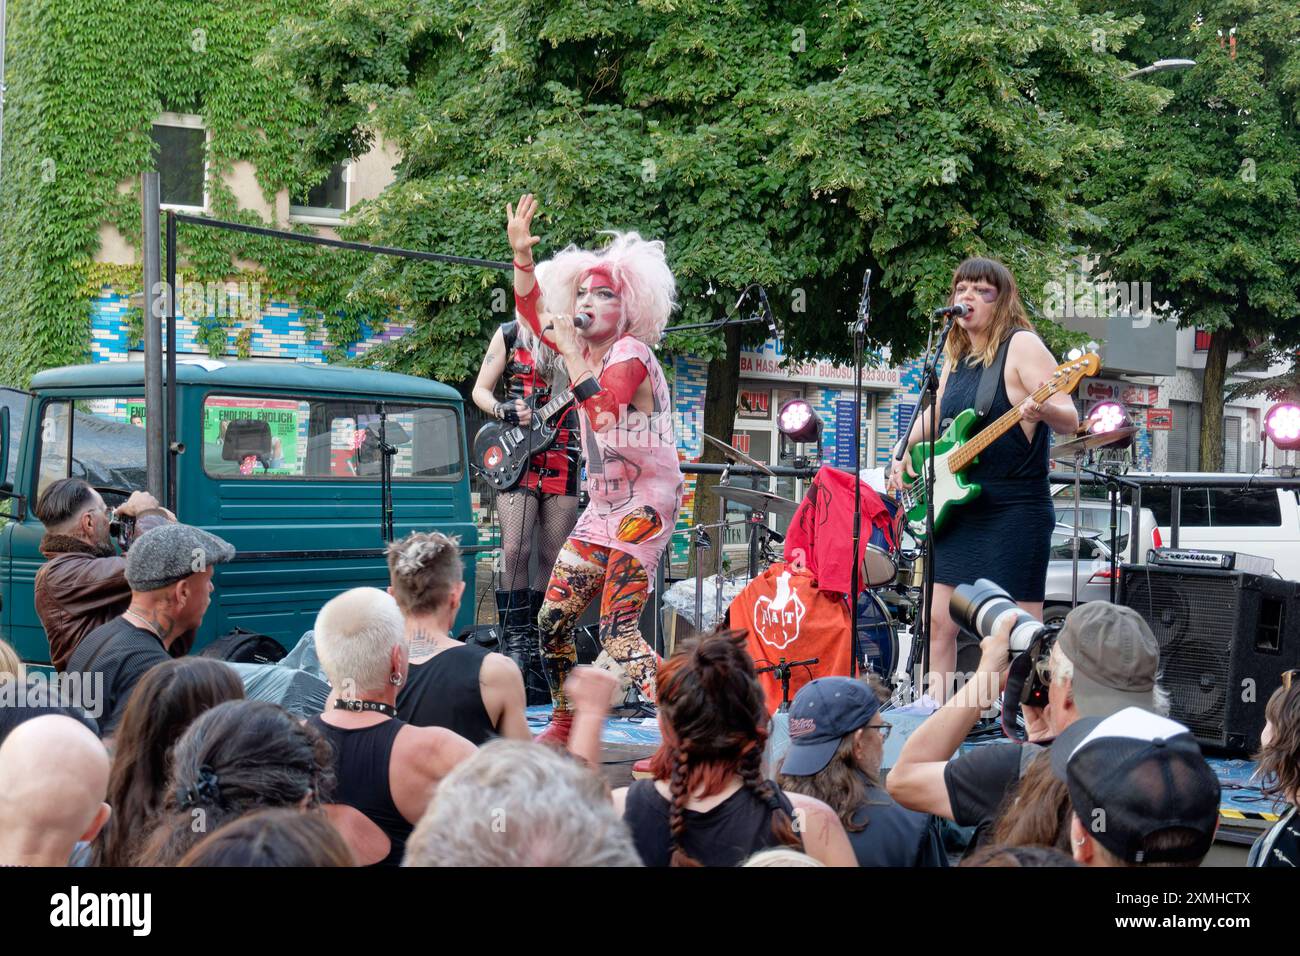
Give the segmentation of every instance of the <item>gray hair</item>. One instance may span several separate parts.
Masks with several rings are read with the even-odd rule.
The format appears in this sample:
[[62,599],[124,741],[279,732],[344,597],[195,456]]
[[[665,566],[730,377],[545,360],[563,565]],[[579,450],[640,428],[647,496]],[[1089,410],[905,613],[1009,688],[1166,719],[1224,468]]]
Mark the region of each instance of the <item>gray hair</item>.
[[315,643],[321,666],[335,690],[339,693],[373,691],[389,684],[391,649],[405,644],[404,619],[394,599],[385,592],[373,587],[358,587],[336,596],[322,607],[315,620]]
[[[1062,686],[1073,681],[1074,665],[1058,642],[1053,644],[1049,658],[1049,666],[1053,683]],[[1160,716],[1169,716],[1171,704],[1170,694],[1159,684],[1159,674],[1152,690],[1152,710]],[[1068,696],[1073,697],[1072,685]]]
[[408,841],[403,866],[466,867],[601,867],[642,865],[628,829],[611,802],[604,781],[591,770],[567,756],[531,742],[498,739],[485,744],[474,757],[461,763],[441,782],[433,800]]

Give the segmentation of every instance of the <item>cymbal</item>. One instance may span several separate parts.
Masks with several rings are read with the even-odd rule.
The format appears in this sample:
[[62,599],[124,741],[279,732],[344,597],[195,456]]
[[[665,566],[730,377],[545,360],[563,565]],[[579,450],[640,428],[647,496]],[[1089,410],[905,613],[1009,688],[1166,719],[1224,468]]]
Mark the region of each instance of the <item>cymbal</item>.
[[1121,441],[1135,434],[1139,429],[1135,426],[1125,426],[1111,431],[1100,433],[1090,433],[1053,446],[1051,450],[1051,457],[1059,459],[1071,458],[1076,454],[1093,448],[1102,447]]
[[704,432],[703,437],[721,450],[726,458],[734,462],[749,465],[769,476],[775,475],[768,466],[752,458],[734,447],[719,440]]
[[798,506],[794,501],[769,492],[724,484],[709,489],[716,495],[724,499],[762,512],[789,517],[793,517]]

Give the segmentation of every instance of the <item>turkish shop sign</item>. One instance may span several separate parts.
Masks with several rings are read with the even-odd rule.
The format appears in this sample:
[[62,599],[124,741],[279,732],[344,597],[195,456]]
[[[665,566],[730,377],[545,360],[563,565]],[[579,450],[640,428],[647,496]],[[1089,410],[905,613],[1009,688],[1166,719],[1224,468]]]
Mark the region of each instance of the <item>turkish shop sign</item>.
[[[786,362],[784,342],[769,338],[759,350],[740,352],[739,374],[743,378],[805,382],[852,388],[855,382],[853,365],[843,365],[824,360],[797,362]],[[901,371],[896,368],[864,368],[862,374],[863,387],[873,389],[889,389],[901,387]]]

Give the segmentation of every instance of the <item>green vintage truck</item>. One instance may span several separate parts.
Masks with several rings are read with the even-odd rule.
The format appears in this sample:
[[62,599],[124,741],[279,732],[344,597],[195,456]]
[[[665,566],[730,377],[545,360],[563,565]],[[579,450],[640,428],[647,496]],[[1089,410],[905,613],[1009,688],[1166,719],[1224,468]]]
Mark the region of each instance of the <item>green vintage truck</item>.
[[[220,535],[237,547],[236,561],[216,569],[213,599],[194,649],[237,627],[274,637],[287,648],[293,648],[328,598],[358,585],[387,586],[383,514],[387,487],[395,537],[429,529],[459,535],[466,554],[467,592],[472,595],[477,537],[472,513],[463,403],[458,393],[446,385],[406,375],[336,366],[195,360],[178,362],[176,378],[177,437],[175,510],[180,520]],[[48,645],[33,603],[34,578],[44,560],[38,549],[44,530],[31,507],[48,484],[67,475],[83,478],[99,490],[110,508],[146,485],[145,369],[141,361],[64,367],[37,373],[27,392],[6,388],[0,395],[0,509],[0,606],[0,634],[31,664],[48,663]],[[390,480],[382,481],[381,432],[392,450]],[[466,601],[456,630],[473,625],[473,601]]]

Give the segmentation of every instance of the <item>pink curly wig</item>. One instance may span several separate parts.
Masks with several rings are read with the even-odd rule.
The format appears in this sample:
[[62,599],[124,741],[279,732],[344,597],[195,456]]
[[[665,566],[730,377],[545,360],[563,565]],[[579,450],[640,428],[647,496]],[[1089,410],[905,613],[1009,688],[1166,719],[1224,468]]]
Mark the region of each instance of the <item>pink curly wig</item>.
[[675,281],[666,261],[663,242],[643,240],[637,232],[610,232],[613,238],[609,245],[598,251],[585,250],[571,245],[547,261],[537,265],[535,273],[546,311],[561,314],[572,314],[575,309],[578,287],[583,276],[594,267],[605,267],[621,288],[622,314],[619,335],[630,335],[652,347],[660,341],[676,302]]

